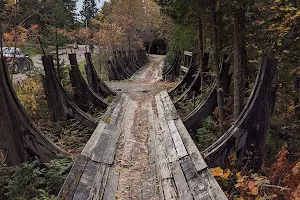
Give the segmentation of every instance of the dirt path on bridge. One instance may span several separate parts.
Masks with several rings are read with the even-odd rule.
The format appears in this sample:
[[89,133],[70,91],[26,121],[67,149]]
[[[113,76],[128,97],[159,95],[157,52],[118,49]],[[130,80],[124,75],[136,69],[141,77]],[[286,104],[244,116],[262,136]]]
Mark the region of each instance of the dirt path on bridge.
[[110,87],[115,90],[120,90],[128,94],[132,101],[128,105],[126,112],[134,114],[126,119],[126,124],[119,141],[115,159],[114,170],[120,173],[118,189],[116,196],[117,199],[160,199],[160,193],[158,190],[158,181],[155,176],[155,167],[152,156],[153,149],[151,149],[151,132],[153,132],[153,112],[155,112],[152,104],[154,100],[154,96],[160,91],[166,89],[166,85],[163,83],[156,82],[162,79],[163,56],[155,56],[151,55],[149,64],[136,73],[132,78],[131,81],[126,81],[109,83]]

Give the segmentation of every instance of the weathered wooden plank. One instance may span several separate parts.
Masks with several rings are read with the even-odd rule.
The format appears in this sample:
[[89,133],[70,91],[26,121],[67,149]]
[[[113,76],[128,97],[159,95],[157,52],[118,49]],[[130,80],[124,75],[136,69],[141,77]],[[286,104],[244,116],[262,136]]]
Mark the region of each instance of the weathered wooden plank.
[[91,137],[85,146],[81,153],[83,155],[89,157],[91,157],[93,151],[96,146],[97,143],[107,124],[101,121],[100,121],[97,127],[93,133]]
[[121,113],[122,106],[126,98],[126,95],[124,94],[122,94],[119,101],[117,102],[116,103],[115,107],[113,109],[110,114],[106,115],[105,114],[105,118],[107,118],[110,120],[104,119],[110,122],[108,123],[110,124],[115,124],[118,119],[119,115],[120,111]]
[[159,95],[156,95],[155,98],[157,106],[158,115],[160,120],[159,121],[160,126],[157,126],[155,131],[158,133],[162,133],[164,139],[163,140],[165,144],[168,155],[169,162],[173,162],[177,160],[178,160],[177,152],[171,135],[169,131],[168,125],[165,118],[165,112],[163,108],[163,103],[162,105],[161,99]]
[[[179,158],[182,158],[188,155],[187,151],[186,150],[182,140],[180,136],[174,121],[172,115],[171,117],[171,112],[169,108],[169,107],[166,102],[166,98],[164,98],[164,94],[161,92],[160,94],[163,106],[165,112],[164,112],[166,117],[167,123],[172,137],[175,147],[176,150]],[[165,94],[167,95],[166,92]]]
[[210,171],[210,169],[205,169],[207,170],[204,170],[200,173],[200,177],[203,181],[207,188],[209,189],[208,192],[212,199],[215,199],[226,200],[227,198],[220,186],[217,182],[215,178],[212,175]]
[[98,170],[100,163],[95,162],[90,160],[87,164],[81,177],[80,181],[74,194],[73,200],[86,200],[88,197]]
[[128,165],[128,161],[129,161],[131,157],[131,153],[133,149],[135,142],[136,142],[134,138],[131,130],[134,123],[135,113],[135,111],[137,107],[137,103],[134,101],[130,100],[127,107],[128,107],[128,109],[125,114],[123,123],[124,137],[124,146],[122,155],[122,159],[121,164],[122,166],[127,165]]
[[181,160],[180,164],[192,194],[195,200],[202,199],[212,200],[216,199],[221,200],[226,200],[227,198],[216,181],[211,174],[208,168],[207,168],[200,172],[197,172],[197,171],[190,157],[188,156]]
[[163,145],[163,143],[159,141],[161,139],[160,136],[157,135],[156,140],[157,155],[158,161],[157,159],[160,168],[160,172],[162,179],[167,179],[172,177],[172,175],[169,164],[168,159],[166,154],[166,150]]
[[156,172],[155,173],[156,181],[158,186],[159,187],[155,188],[157,192],[155,193],[158,194],[160,198],[157,199],[162,199],[163,195],[162,181],[162,178],[160,174],[160,170],[157,156],[156,151],[157,153],[156,140],[156,133],[155,131],[159,125],[158,120],[154,114],[152,108],[151,111],[149,115],[149,118],[152,123],[152,131],[150,131],[149,144],[151,150],[151,154],[149,154],[149,158],[150,168],[151,169]]
[[163,193],[159,198],[159,193],[162,192],[162,189],[156,174],[156,158],[155,137],[155,119],[152,106],[151,101],[150,101],[145,104],[145,108],[147,111],[148,115],[148,119],[151,127],[150,126],[148,141],[148,151],[149,167],[149,171],[142,176],[142,199],[148,200],[149,199],[162,199],[163,195]]
[[177,112],[177,110],[167,91],[162,91],[161,94],[161,96],[163,100],[163,102],[165,102],[168,107],[168,108],[170,111],[172,118],[175,120],[179,118],[179,116]]
[[106,129],[105,128],[103,132],[100,137],[100,138],[97,143],[92,153],[91,159],[94,161],[98,162],[102,162],[102,158],[104,154],[106,147],[111,137],[111,131]]
[[77,187],[82,175],[86,165],[88,161],[88,158],[84,156],[79,154],[74,163],[63,185],[57,197],[57,199],[62,200],[70,200],[72,199]]
[[162,182],[163,186],[164,198],[166,200],[174,200],[178,199],[178,197],[175,184],[173,179],[169,178],[170,179],[163,179]]
[[174,178],[178,193],[178,195],[180,199],[189,200],[193,200],[193,198],[188,185],[186,181],[185,177],[183,173],[179,162],[177,161],[170,164],[172,172]]
[[195,166],[197,171],[201,171],[206,168],[208,167],[201,154],[194,142],[184,125],[182,121],[180,119],[174,120],[180,135],[191,158]]
[[174,120],[172,120],[168,122],[168,126],[170,130],[177,153],[179,158],[182,158],[188,155],[188,154],[181,138],[179,134],[179,132],[175,124]]
[[109,164],[113,164],[116,150],[118,141],[121,133],[123,130],[123,121],[128,109],[128,105],[129,101],[131,101],[127,95],[124,100],[121,111],[119,112],[119,116],[114,126],[108,127],[109,129],[110,127],[111,137],[105,149],[104,155],[103,156],[101,162]]
[[[179,136],[183,142],[184,145],[188,153],[191,157],[196,167],[197,171],[201,171],[206,168],[207,168],[207,165],[203,158],[201,154],[190,135],[184,125],[180,118],[179,118],[175,120],[174,121],[174,122],[177,128],[179,135]],[[164,96],[166,101],[170,103],[167,103],[169,109],[171,106],[171,109],[176,109],[170,98],[167,93],[167,92],[163,91],[165,92],[160,93]]]
[[98,169],[97,175],[96,175],[93,183],[88,198],[85,199],[90,200],[97,200],[102,199],[104,192],[104,190],[106,186],[108,176],[110,168],[105,164],[101,164]]
[[205,187],[205,186],[199,178],[200,178],[196,169],[190,157],[188,156],[181,160],[181,166],[186,179],[192,194],[195,200],[200,199],[210,199],[210,198],[208,191],[210,189]]
[[110,170],[108,178],[108,181],[106,185],[103,197],[103,200],[115,200],[116,198],[115,194],[116,194],[118,188],[119,176],[119,172],[113,171],[115,170]]

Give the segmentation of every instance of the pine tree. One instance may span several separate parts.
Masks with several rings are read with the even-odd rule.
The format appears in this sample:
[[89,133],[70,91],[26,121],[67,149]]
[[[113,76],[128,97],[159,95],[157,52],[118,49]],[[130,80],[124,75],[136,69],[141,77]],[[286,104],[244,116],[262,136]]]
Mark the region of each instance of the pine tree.
[[84,0],[83,2],[82,11],[81,9],[80,13],[83,18],[83,19],[86,23],[90,23],[91,19],[95,17],[97,13],[98,9],[97,9],[95,0]]

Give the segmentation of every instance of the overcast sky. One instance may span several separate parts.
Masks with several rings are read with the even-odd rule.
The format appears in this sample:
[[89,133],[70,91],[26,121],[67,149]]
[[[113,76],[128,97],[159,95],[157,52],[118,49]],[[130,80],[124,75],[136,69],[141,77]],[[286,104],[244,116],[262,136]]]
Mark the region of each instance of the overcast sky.
[[[82,8],[82,4],[84,0],[78,0],[77,5],[77,12],[79,12]],[[100,8],[103,3],[104,2],[107,0],[102,0],[98,1],[100,0],[95,0],[97,4],[97,7]]]

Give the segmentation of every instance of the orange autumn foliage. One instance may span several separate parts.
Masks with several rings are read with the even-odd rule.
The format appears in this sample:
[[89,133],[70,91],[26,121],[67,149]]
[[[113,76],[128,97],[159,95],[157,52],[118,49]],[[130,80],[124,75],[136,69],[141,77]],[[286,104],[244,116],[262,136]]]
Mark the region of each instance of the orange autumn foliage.
[[281,150],[278,153],[276,157],[277,157],[277,161],[272,165],[270,170],[272,173],[271,180],[272,182],[276,182],[284,172],[287,168],[289,163],[288,164],[287,155],[288,151],[286,146],[283,146]]
[[22,26],[19,26],[15,28],[11,29],[11,31],[3,34],[3,39],[6,45],[9,46],[15,46],[13,45],[17,44],[17,46],[25,43],[29,38],[34,36],[35,35],[38,28],[38,25],[33,25],[33,26],[27,29]]
[[296,162],[292,164],[288,162],[287,155],[288,155],[287,146],[283,146],[276,156],[277,160],[273,164],[268,171],[267,176],[251,172],[243,172],[243,174],[233,167],[229,170],[230,169],[222,169],[219,167],[213,168],[211,171],[212,174],[223,188],[224,191],[226,191],[227,196],[233,199],[261,200],[264,199],[281,199],[296,200],[300,200],[300,161]]

